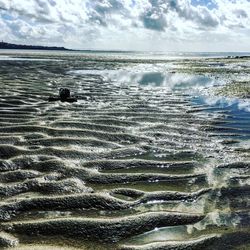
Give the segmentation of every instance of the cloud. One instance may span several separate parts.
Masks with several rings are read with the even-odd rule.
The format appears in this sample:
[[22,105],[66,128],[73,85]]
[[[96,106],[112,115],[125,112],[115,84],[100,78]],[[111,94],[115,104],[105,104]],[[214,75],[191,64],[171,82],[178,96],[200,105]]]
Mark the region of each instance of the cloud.
[[167,8],[166,4],[161,0],[151,0],[149,1],[150,5],[145,10],[143,14],[142,12],[141,19],[145,28],[160,31],[164,31],[167,26],[166,16]]
[[205,50],[211,46],[212,40],[214,49],[232,49],[236,42],[239,50],[249,50],[247,39],[250,35],[250,1],[246,0],[134,0],[24,0],[0,0],[0,11],[1,39],[16,42],[51,45],[55,44],[75,48],[123,49],[188,50],[200,49]]
[[117,14],[122,16],[126,16],[129,14],[128,13],[123,4],[123,3],[117,0],[112,0],[106,1],[108,0],[94,1],[96,0],[87,3],[88,10],[89,8],[88,14],[89,20],[94,22],[95,23],[105,26],[107,26],[109,21],[111,20],[113,15]]

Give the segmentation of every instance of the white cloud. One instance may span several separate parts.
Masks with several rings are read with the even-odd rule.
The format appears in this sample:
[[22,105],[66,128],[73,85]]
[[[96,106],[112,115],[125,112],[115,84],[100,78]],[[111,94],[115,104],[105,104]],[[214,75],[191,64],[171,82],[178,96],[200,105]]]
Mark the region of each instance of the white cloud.
[[0,11],[1,39],[9,41],[29,44],[60,45],[75,48],[122,49],[127,50],[141,49],[150,50],[206,50],[250,50],[248,39],[250,35],[250,0],[213,0],[207,1],[207,5],[197,3],[193,6],[190,0],[20,0],[0,0]]

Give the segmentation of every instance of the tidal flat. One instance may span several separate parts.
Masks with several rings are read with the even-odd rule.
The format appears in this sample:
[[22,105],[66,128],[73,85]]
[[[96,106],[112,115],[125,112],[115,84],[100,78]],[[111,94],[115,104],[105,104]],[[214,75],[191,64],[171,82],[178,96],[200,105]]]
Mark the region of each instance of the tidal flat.
[[[162,55],[141,53],[67,52],[2,51],[0,55],[0,84],[1,88],[0,105],[0,249],[48,249],[125,250],[140,249],[145,250],[160,249],[229,250],[250,249],[250,57],[240,57],[217,54]],[[69,88],[78,99],[76,103],[48,102],[49,95],[56,95],[61,87]]]

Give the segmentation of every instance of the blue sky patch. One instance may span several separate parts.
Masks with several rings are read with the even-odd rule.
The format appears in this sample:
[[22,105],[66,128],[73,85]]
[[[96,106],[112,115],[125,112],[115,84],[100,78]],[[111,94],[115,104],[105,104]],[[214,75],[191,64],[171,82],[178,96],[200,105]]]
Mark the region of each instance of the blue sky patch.
[[10,21],[14,19],[13,16],[5,12],[0,16],[5,20]]
[[201,5],[199,6],[205,6],[210,9],[212,9],[217,8],[217,4],[212,0],[191,0],[191,4],[195,6]]

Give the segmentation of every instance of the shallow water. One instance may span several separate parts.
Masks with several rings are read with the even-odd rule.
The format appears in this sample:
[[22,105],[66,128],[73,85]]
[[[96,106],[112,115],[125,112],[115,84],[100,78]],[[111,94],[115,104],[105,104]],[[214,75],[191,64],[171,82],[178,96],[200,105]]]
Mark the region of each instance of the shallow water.
[[[11,54],[5,52],[0,58],[0,82],[1,86],[0,107],[0,245],[7,247],[14,246],[18,249],[78,249],[242,249],[249,247],[249,195],[250,101],[248,97],[233,97],[219,95],[217,89],[237,79],[250,81],[249,59],[225,59],[222,55],[203,57],[196,55],[192,58],[158,55],[119,53],[108,55],[104,53],[40,53],[26,52]],[[47,102],[48,97],[61,87],[68,87],[78,98],[77,103]]]

